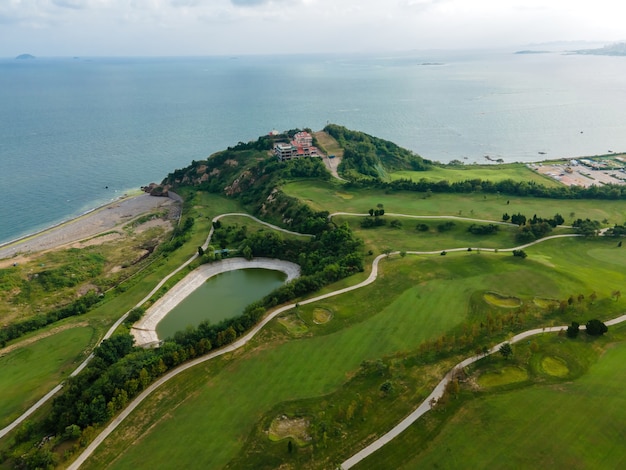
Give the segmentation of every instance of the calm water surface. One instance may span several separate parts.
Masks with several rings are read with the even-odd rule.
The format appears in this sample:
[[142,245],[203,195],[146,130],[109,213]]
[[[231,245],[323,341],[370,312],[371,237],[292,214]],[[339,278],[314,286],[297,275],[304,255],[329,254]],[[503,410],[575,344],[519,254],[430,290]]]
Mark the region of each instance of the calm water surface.
[[0,174],[4,193],[0,205],[0,244],[81,213],[149,182],[160,181],[170,172],[238,142],[252,140],[269,131],[308,127],[318,131],[329,121],[393,141],[431,160],[485,162],[485,155],[511,161],[533,161],[537,159],[587,155],[626,150],[626,58],[559,54],[555,53],[516,55],[510,51],[417,52],[371,56],[275,56],[261,57],[36,59],[31,61],[0,59]]
[[250,268],[225,272],[209,278],[206,282],[193,292],[171,311],[157,326],[157,333],[160,339],[170,337],[177,331],[185,329],[189,325],[196,326],[203,321],[208,320],[214,325],[222,320],[235,317],[241,314],[246,306],[262,298],[285,282],[287,275],[280,271],[257,268]]

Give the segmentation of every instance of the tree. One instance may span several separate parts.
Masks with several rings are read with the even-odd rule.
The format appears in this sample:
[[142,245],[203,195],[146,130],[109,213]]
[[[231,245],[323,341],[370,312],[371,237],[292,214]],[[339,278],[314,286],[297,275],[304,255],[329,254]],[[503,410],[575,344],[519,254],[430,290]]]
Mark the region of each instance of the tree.
[[198,254],[201,258],[204,254],[204,248],[203,250],[202,246],[198,246],[197,250],[198,252]]
[[245,245],[242,250],[242,255],[243,255],[245,259],[250,260],[253,258],[253,253],[251,248],[247,245]]
[[558,212],[553,218],[554,221],[556,225],[561,225],[564,223],[564,219]]
[[575,338],[578,336],[579,332],[579,323],[573,321],[571,325],[567,327],[567,329],[566,333],[568,338]]
[[516,257],[520,257],[523,259],[524,259],[528,256],[527,255],[524,251],[524,250],[519,249],[521,250],[513,250],[513,256]]
[[586,331],[588,335],[595,336],[600,336],[608,331],[608,327],[604,323],[597,319],[592,319],[587,322],[586,327]]
[[502,217],[502,219],[505,223],[506,222],[511,218],[509,214],[508,213],[504,213]]
[[507,361],[511,355],[512,357],[513,351],[511,346],[508,342],[503,344],[502,344],[499,349],[500,354],[501,354]]

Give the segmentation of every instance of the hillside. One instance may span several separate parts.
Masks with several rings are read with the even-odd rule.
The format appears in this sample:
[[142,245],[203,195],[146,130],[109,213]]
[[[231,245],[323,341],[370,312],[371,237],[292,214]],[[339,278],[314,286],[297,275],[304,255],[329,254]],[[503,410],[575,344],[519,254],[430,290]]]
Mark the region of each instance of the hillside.
[[[542,187],[541,180],[526,182],[527,173],[516,167],[441,168],[390,142],[337,126],[325,129],[349,156],[342,172],[347,182],[330,176],[320,157],[280,161],[270,152],[277,139],[289,139],[297,129],[239,144],[166,175],[160,188],[174,191],[184,199],[181,221],[169,240],[161,243],[145,258],[146,265],[124,284],[114,285],[88,311],[39,329],[37,340],[11,344],[11,352],[0,358],[0,384],[13,393],[0,396],[0,412],[7,423],[30,406],[18,391],[29,389],[31,404],[87,357],[108,328],[107,337],[53,401],[0,441],[0,468],[66,467],[78,458],[82,468],[167,468],[174,460],[180,468],[336,468],[398,424],[423,402],[434,408],[360,468],[409,468],[440,460],[448,441],[471,444],[477,424],[468,430],[457,423],[470,410],[473,423],[496,422],[489,409],[472,407],[477,396],[487,403],[500,396],[506,407],[519,391],[560,392],[588,376],[593,386],[580,396],[602,397],[613,376],[593,376],[593,367],[607,349],[626,344],[625,328],[611,324],[605,335],[565,338],[565,324],[612,319],[623,313],[621,295],[626,257],[620,238],[624,230],[622,193],[613,188],[585,191]],[[241,314],[213,324],[205,319],[178,332],[154,349],[136,348],[128,331],[149,307],[186,282],[188,272],[232,256],[277,258],[299,264],[302,275],[245,308]],[[514,442],[489,441],[494,460],[515,447],[525,457],[518,468],[567,467],[569,434],[557,435],[568,424],[549,428],[566,452],[537,454],[532,428],[507,424]],[[98,246],[62,252],[85,269],[109,262],[112,255]],[[475,364],[456,374],[436,406],[426,398],[456,363],[482,353]],[[584,401],[573,400],[567,409],[576,410],[579,430],[597,422],[607,427],[613,414],[585,410]],[[484,356],[492,347],[532,328],[539,331],[537,338],[513,345],[512,357]],[[515,416],[534,416],[537,429],[545,426],[546,413],[535,413],[532,399],[521,402]],[[87,448],[115,417],[129,416],[99,445]],[[605,447],[617,449],[614,462],[625,458],[621,435],[608,435]],[[219,308],[210,292],[198,311]],[[472,467],[484,467],[488,452],[481,450]],[[592,446],[594,437],[579,436],[576,447]],[[616,406],[626,401],[626,392],[615,390]],[[564,330],[560,336],[541,329],[548,326]],[[42,280],[24,280],[22,291]],[[42,369],[41,378],[21,373]],[[50,356],[49,344],[64,345]],[[597,236],[599,227],[607,228],[606,236]],[[91,248],[98,259],[86,257]]]
[[344,150],[343,160],[339,167],[339,172],[345,177],[352,180],[365,178],[386,179],[391,172],[402,170],[424,171],[429,169],[431,162],[408,150],[397,145],[392,142],[369,135],[362,132],[350,130],[344,127],[333,124],[329,124],[323,129],[334,138]]

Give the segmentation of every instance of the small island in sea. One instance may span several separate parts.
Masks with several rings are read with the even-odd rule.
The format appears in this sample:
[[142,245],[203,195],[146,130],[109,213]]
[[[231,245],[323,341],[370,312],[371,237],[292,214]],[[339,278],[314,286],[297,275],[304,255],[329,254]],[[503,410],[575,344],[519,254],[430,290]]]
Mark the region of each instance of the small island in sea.
[[600,48],[590,49],[585,49],[572,51],[573,54],[592,55],[620,56],[626,56],[626,42],[622,42],[620,43],[611,44]]
[[21,54],[16,57],[16,60],[24,60],[35,59],[35,56],[31,55],[32,54],[28,54],[24,53],[26,54]]

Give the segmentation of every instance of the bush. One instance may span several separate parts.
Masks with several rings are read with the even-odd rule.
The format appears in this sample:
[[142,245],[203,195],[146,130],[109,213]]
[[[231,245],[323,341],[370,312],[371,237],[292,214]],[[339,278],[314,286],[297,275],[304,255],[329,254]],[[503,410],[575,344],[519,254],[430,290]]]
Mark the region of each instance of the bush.
[[586,331],[588,335],[595,336],[600,336],[608,331],[608,327],[604,323],[597,319],[592,319],[587,322],[586,327]]

